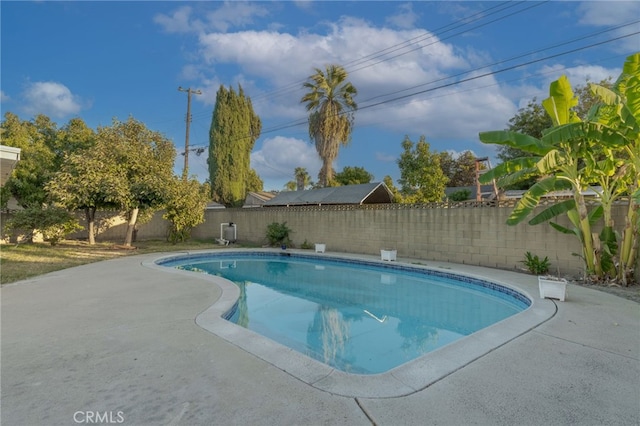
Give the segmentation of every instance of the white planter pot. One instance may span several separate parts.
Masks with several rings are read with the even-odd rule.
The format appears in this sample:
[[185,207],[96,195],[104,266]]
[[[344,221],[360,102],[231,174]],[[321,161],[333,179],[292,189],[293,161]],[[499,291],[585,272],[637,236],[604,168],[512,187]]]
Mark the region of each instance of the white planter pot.
[[326,248],[326,244],[318,243],[316,243],[315,246],[315,252],[318,253],[324,253]]
[[380,250],[381,254],[381,260],[386,261],[396,261],[397,254],[397,250],[388,250],[382,249]]
[[540,298],[544,298],[557,299],[560,301],[565,301],[566,295],[566,289],[567,281],[564,279],[552,279],[545,277],[538,276]]

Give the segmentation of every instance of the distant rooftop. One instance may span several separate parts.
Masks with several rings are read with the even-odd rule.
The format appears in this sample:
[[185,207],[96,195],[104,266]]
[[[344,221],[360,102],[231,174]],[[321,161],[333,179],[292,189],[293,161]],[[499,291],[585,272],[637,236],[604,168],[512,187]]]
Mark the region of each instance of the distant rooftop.
[[264,207],[285,206],[314,205],[367,204],[391,203],[393,198],[392,194],[383,182],[333,187],[300,191],[284,191],[265,203]]

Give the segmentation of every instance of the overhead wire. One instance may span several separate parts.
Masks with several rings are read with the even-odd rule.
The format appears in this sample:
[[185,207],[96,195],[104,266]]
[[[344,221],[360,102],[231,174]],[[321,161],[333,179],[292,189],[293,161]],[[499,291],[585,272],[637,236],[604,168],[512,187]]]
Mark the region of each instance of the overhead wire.
[[[529,2],[523,1],[514,2],[512,1],[506,1],[496,5],[479,11],[436,29],[412,38],[345,63],[345,69],[352,65],[364,64],[369,60],[379,58],[390,52],[394,52],[411,46],[426,39],[431,39],[448,32],[465,26],[477,21],[494,15],[503,11]],[[300,91],[302,83],[307,80],[301,80],[290,84],[282,88],[271,91],[252,97],[252,102],[255,104],[266,98],[273,99],[293,91]],[[541,2],[537,2],[532,5],[500,17],[494,19],[490,21],[450,36],[445,38],[448,39],[479,28],[541,5],[549,1],[549,0]],[[363,66],[354,70],[348,70],[350,74],[377,64],[382,63],[419,49],[441,42],[444,39],[438,39],[437,41],[428,45],[422,45],[409,51]],[[192,114],[192,120],[203,118],[209,115],[208,111]],[[293,127],[307,123],[306,117],[300,124],[294,123],[287,127]]]
[[[504,10],[528,2],[524,1],[514,2],[508,1],[473,14],[436,29],[388,47],[371,53],[360,58],[346,62],[343,66],[350,74],[380,63],[390,60],[402,55],[426,47],[422,45],[416,49],[370,64],[361,66],[360,68],[350,69],[350,66],[362,65],[367,61],[384,56],[388,52],[393,52],[413,45],[424,40],[437,37],[443,34],[500,12]],[[265,98],[271,99],[300,90],[302,85],[307,79],[302,79],[284,86],[284,87],[255,96],[251,100],[258,102]],[[537,2],[533,5],[505,16],[489,21],[492,23],[540,5],[549,1]],[[454,36],[462,34],[485,25],[484,24],[456,34]],[[486,12],[506,5],[504,8],[487,14]]]
[[[384,100],[371,104],[358,107],[358,111],[373,108],[377,106],[389,104],[404,99],[452,86],[513,70],[519,68],[581,51],[636,35],[640,34],[640,31],[638,31],[583,46],[516,64],[497,70],[488,72],[463,79],[441,84],[437,86],[403,95]],[[307,123],[307,118],[303,118],[269,128],[262,131],[262,134],[283,130],[298,126]],[[473,73],[488,67],[482,66],[457,75],[464,75]],[[389,96],[409,90],[403,89],[399,91],[389,93],[382,96]],[[543,48],[529,53],[529,55],[547,50],[547,48]],[[434,83],[430,82],[415,86],[411,88],[421,87],[428,84]],[[624,26],[639,22],[638,20]],[[442,81],[443,79],[439,79],[433,82]],[[451,78],[449,75],[445,80]]]
[[[441,84],[437,86],[388,99],[359,107],[359,111],[393,103],[427,93],[497,74],[502,73],[526,66],[591,48],[635,35],[640,32],[634,32],[598,42],[521,63],[515,64],[511,66],[447,83]],[[637,23],[640,21],[634,21],[629,23],[615,26],[566,41],[532,51],[476,68],[411,87],[369,98],[365,102],[387,96],[391,96],[424,86],[476,72],[488,68],[548,50],[563,46]],[[308,119],[306,117],[273,126],[262,130],[261,135],[302,126],[308,123]],[[382,52],[393,47],[389,47],[378,52]],[[374,57],[375,52],[367,56]],[[384,61],[380,61],[371,65],[375,65]],[[499,19],[494,19],[493,22]]]

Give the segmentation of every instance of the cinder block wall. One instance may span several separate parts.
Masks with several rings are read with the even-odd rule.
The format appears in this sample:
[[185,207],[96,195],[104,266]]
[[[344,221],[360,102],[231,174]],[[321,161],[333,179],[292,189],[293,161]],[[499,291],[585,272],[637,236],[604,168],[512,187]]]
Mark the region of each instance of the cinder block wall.
[[[220,224],[230,222],[236,223],[238,241],[264,245],[267,226],[274,222],[285,222],[292,231],[291,239],[298,248],[303,242],[327,244],[327,250],[351,253],[378,254],[381,248],[396,248],[399,256],[428,260],[438,260],[508,269],[521,268],[525,253],[529,251],[542,257],[549,256],[554,274],[559,270],[562,275],[581,275],[583,268],[582,260],[571,253],[581,253],[581,247],[576,237],[560,233],[546,224],[531,226],[525,223],[509,227],[505,223],[511,211],[512,207],[472,208],[427,208],[395,206],[391,208],[376,208],[364,206],[360,208],[327,206],[322,208],[276,208],[208,210],[205,214],[206,222],[194,229],[192,236],[199,239],[220,238]],[[624,223],[624,209],[615,209],[616,224]],[[568,220],[563,217],[557,222],[570,228]]]
[[[430,206],[382,205],[378,206],[339,206],[276,208],[222,209],[205,211],[205,222],[193,230],[192,237],[196,239],[210,239],[213,245],[220,236],[220,223],[236,223],[238,241],[260,245],[266,244],[266,229],[269,224],[286,222],[292,231],[291,238],[297,248],[304,242],[327,244],[327,251],[378,255],[381,248],[397,249],[399,257],[429,260],[437,260],[507,269],[521,268],[525,253],[529,251],[541,257],[548,256],[552,264],[552,272],[572,276],[581,276],[583,268],[582,260],[572,253],[581,253],[581,246],[575,236],[562,234],[546,224],[531,226],[525,223],[510,227],[505,223],[513,207],[482,207],[430,208]],[[98,221],[98,241],[124,241],[127,221],[116,213],[101,212]],[[158,212],[149,223],[138,225],[137,240],[164,239],[168,236],[168,222],[161,217],[164,212]],[[624,206],[615,206],[613,213],[618,232],[622,230],[626,210]],[[562,216],[558,221],[562,226],[571,227],[569,220]],[[86,231],[73,234],[69,238],[86,238]],[[0,218],[3,223],[11,216],[4,213]],[[84,225],[84,215],[78,215]]]

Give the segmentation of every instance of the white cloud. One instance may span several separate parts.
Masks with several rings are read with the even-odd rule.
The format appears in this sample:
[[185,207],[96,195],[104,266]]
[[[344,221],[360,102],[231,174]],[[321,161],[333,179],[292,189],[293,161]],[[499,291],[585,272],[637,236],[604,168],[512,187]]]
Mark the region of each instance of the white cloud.
[[56,82],[35,82],[29,84],[23,94],[25,102],[23,109],[30,114],[43,114],[57,118],[61,118],[73,114],[77,114],[82,108],[79,97],[71,93],[70,89],[63,84]]
[[618,25],[630,21],[634,17],[640,16],[640,3],[632,1],[617,1],[613,3],[603,1],[597,2],[582,2],[577,9],[582,16],[579,20],[580,24],[588,25],[601,26]]
[[192,21],[190,18],[192,8],[188,6],[184,6],[177,9],[169,16],[162,14],[157,14],[153,19],[153,21],[161,26],[167,33],[185,33],[202,30],[203,28],[201,21]]
[[[635,17],[640,16],[640,2],[634,1],[618,1],[614,2],[594,1],[588,1],[580,4],[578,8],[578,13],[582,15],[579,19],[579,23],[584,25],[600,27],[605,26],[615,26],[630,22]],[[640,44],[638,34],[624,38],[621,42],[614,44],[617,51],[624,52],[634,52],[638,51]],[[640,22],[635,24],[623,27],[612,32],[609,36],[621,36],[640,31]]]
[[[250,77],[265,82],[262,86],[275,88],[267,97],[258,92],[249,92],[257,112],[264,118],[277,115],[292,119],[304,118],[305,113],[299,102],[303,94],[302,82],[314,72],[312,68],[332,63],[352,64],[346,68],[351,72],[349,78],[359,90],[358,103],[379,96],[440,78],[449,70],[466,66],[466,60],[455,53],[452,46],[444,43],[436,43],[425,30],[398,31],[376,28],[359,19],[345,18],[338,23],[330,25],[327,35],[305,33],[296,35],[271,31],[245,31],[233,33],[214,32],[200,35],[201,54],[204,62],[209,66],[217,64],[237,64],[245,78]],[[424,37],[430,45],[415,45],[405,49],[396,50],[391,54],[398,57],[386,61],[381,58],[355,62],[353,58],[361,58],[416,37]]]
[[541,67],[541,73],[546,76],[542,83],[541,93],[543,93],[542,98],[547,97],[550,83],[556,80],[562,75],[566,75],[573,87],[580,85],[583,86],[588,82],[597,83],[610,77],[614,82],[621,72],[621,68],[606,68],[601,66],[589,65],[581,65],[572,67],[568,67],[558,64]]
[[261,5],[254,3],[240,2],[232,1],[234,2],[225,1],[221,7],[207,14],[207,19],[212,29],[225,32],[232,27],[244,27],[252,23],[255,17],[263,17],[269,14],[268,9]]
[[11,100],[12,99],[1,90],[0,91],[0,102],[7,102]]
[[413,8],[411,3],[405,3],[401,5],[400,4],[398,13],[395,14],[386,18],[386,22],[398,28],[408,29],[414,27],[419,15],[414,12]]
[[203,16],[204,19],[194,17],[193,9],[189,6],[182,6],[169,15],[162,14],[158,14],[153,18],[154,22],[162,27],[167,33],[201,33],[207,31],[218,31],[225,32],[234,27],[242,28],[253,23],[255,17],[263,17],[269,14],[269,10],[260,4],[241,2],[233,2],[225,1],[220,7],[215,10],[207,12],[203,14],[198,12],[199,16]]
[[[200,60],[184,69],[184,75],[198,79],[214,94],[220,83],[236,86],[239,82],[252,99],[254,109],[264,121],[276,117],[279,124],[306,118],[306,112],[300,102],[303,93],[302,82],[313,73],[313,68],[333,63],[344,64],[349,72],[349,79],[359,91],[356,100],[360,107],[443,85],[453,81],[445,78],[492,61],[487,52],[462,45],[458,46],[443,42],[424,29],[397,29],[377,27],[362,19],[344,16],[338,21],[324,24],[323,30],[305,30],[298,33],[291,33],[274,30],[236,31],[223,31],[213,29],[240,25],[266,12],[251,8],[238,10],[238,19],[232,20],[229,12],[231,4],[226,3],[212,14],[199,14],[207,23],[198,36]],[[615,78],[620,71],[597,66],[583,65],[565,69],[549,66],[541,68],[522,82],[515,84],[499,83],[495,76],[487,76],[454,86],[408,97],[401,101],[363,109],[356,113],[356,126],[367,126],[413,134],[423,134],[429,139],[477,141],[478,131],[505,128],[509,119],[534,96],[541,100],[548,91],[548,84],[565,71],[574,84],[583,84],[587,77],[592,81],[598,81],[611,75]],[[285,160],[269,156],[269,144],[265,144],[264,152],[258,152],[257,159],[273,165]],[[228,64],[236,70],[232,77],[215,74]],[[584,6],[584,24],[594,25],[598,22],[588,14],[589,6]],[[214,95],[198,97],[197,101],[213,104]],[[283,173],[290,173],[301,164],[287,163]],[[400,12],[411,15],[411,5],[398,5]],[[300,142],[315,157],[315,151],[306,143]],[[408,40],[419,41],[411,46],[401,47]],[[265,175],[274,172],[265,167]],[[175,21],[184,22],[179,14]],[[546,78],[540,79],[540,73],[546,73]],[[381,52],[386,52],[387,56],[376,56]],[[384,153],[377,158],[386,158]]]
[[287,182],[294,179],[294,170],[298,167],[304,167],[311,177],[315,177],[318,173],[321,167],[321,161],[318,156],[314,146],[299,139],[276,136],[276,137],[265,139],[260,149],[251,153],[251,165],[265,181],[265,187],[269,187],[269,182],[279,182],[274,188],[272,183],[271,189],[280,189]]

